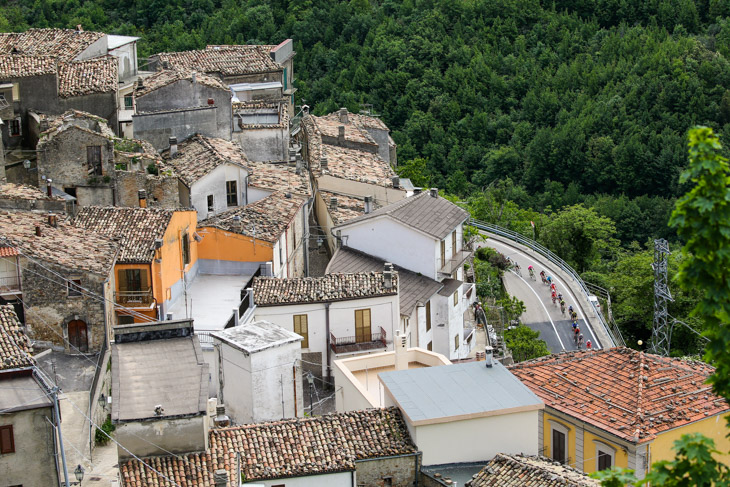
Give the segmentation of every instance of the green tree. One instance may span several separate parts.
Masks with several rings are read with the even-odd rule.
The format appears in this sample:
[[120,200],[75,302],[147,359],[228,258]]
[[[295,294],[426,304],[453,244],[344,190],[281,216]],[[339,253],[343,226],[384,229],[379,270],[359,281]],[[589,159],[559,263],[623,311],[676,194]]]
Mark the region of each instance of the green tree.
[[526,310],[524,302],[513,296],[507,296],[498,302],[497,304],[503,307],[505,315],[507,320],[511,322],[512,321],[519,320],[521,316]]
[[520,324],[519,326],[504,331],[506,347],[511,350],[514,360],[518,362],[547,355],[550,353],[545,341],[539,339],[540,331],[535,331],[525,325]]

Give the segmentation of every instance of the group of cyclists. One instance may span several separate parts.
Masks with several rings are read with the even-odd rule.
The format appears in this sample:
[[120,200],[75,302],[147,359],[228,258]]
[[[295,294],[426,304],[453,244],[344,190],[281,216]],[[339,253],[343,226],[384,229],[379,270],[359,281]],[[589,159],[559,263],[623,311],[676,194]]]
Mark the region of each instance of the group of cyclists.
[[[572,305],[568,305],[567,310],[572,322],[573,337],[575,345],[580,349],[585,344],[586,349],[591,350],[592,344],[590,340],[584,341],[584,337],[580,329],[578,322],[577,312]],[[542,270],[540,276],[543,284],[548,285],[550,289],[553,306],[559,303],[562,315],[566,313],[566,304],[562,294],[557,289],[557,287],[552,277]],[[531,280],[536,280],[535,271],[532,265],[527,267]],[[513,270],[521,275],[521,271],[519,266],[516,262],[511,260]]]

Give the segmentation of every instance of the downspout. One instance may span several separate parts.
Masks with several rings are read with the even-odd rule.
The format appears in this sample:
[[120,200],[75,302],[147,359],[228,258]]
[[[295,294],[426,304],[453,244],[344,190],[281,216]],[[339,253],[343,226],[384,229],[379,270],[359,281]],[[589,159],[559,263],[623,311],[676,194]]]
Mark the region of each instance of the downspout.
[[309,230],[308,220],[309,208],[312,202],[312,198],[309,198],[304,206],[304,211],[302,215],[302,219],[303,229],[302,237],[304,240],[304,247],[303,251],[304,265],[305,276],[308,277],[310,276],[309,267],[309,255],[308,257],[309,250],[310,228]]
[[292,366],[293,370],[293,386],[294,408],[294,417],[298,417],[297,402],[297,391],[296,368],[296,364]]
[[354,469],[351,473],[351,486],[354,487],[355,487],[356,477],[356,472]]
[[331,369],[330,365],[331,361],[331,348],[332,344],[330,342],[331,337],[330,328],[330,303],[326,301],[325,305],[326,319],[326,337],[327,347],[326,351],[327,369],[327,383],[331,385]]

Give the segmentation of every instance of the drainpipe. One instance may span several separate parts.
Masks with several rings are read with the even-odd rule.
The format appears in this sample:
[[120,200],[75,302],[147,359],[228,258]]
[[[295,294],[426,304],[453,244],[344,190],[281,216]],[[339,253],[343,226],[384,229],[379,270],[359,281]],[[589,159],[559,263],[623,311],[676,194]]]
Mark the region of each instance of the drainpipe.
[[326,351],[327,367],[327,381],[329,385],[331,382],[331,369],[330,365],[331,361],[331,349],[330,336],[331,338],[330,329],[330,303],[326,301],[325,305],[326,317],[326,337],[327,347]]
[[312,204],[312,198],[309,198],[303,207],[304,209],[302,217],[303,230],[302,235],[303,240],[304,238],[304,247],[303,251],[304,259],[304,264],[305,276],[308,277],[310,276],[309,267],[309,249],[310,229],[308,223],[308,217],[310,205]]

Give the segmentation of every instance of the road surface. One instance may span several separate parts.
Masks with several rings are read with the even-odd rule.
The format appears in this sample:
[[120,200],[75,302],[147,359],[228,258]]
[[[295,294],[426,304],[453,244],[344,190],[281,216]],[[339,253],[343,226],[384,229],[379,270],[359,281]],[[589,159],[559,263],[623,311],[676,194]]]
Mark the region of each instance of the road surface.
[[[540,339],[544,340],[552,353],[558,353],[564,351],[578,349],[573,340],[572,322],[568,314],[567,307],[572,305],[578,314],[578,323],[585,340],[590,340],[593,348],[601,348],[601,345],[584,313],[581,303],[561,275],[555,275],[533,256],[522,250],[492,238],[488,238],[486,242],[480,243],[479,247],[487,246],[493,248],[520,265],[521,269],[521,275],[514,272],[506,272],[504,276],[505,288],[510,295],[515,296],[525,303],[526,311],[522,316],[522,322],[532,329],[540,332]],[[542,269],[546,269],[546,274],[551,275],[559,293],[562,293],[566,304],[566,313],[562,314],[559,306],[552,303],[550,287],[542,282],[539,274]],[[535,270],[535,280],[530,279],[527,268],[531,264]]]

